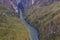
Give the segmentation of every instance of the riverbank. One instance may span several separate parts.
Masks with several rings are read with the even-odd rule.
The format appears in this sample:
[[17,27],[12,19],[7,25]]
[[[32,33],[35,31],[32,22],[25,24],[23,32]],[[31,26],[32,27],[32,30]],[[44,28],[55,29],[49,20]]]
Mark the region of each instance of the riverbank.
[[29,31],[31,40],[40,40],[38,38],[38,34],[37,30],[32,27],[24,20],[23,15],[21,9],[20,12],[20,18],[22,22],[26,27],[28,30]]

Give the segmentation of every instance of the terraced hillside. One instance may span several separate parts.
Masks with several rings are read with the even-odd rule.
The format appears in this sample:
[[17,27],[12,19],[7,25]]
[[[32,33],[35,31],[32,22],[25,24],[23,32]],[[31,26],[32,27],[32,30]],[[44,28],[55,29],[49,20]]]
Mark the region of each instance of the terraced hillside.
[[55,2],[49,5],[44,6],[43,4],[43,6],[40,4],[35,5],[25,11],[24,17],[27,22],[32,26],[38,30],[39,34],[39,39],[42,40],[60,40],[60,1],[58,2],[59,1]]
[[0,6],[0,40],[30,40],[28,31],[27,31],[25,27],[20,20],[20,19],[17,18],[17,14],[11,10],[6,9],[1,3]]

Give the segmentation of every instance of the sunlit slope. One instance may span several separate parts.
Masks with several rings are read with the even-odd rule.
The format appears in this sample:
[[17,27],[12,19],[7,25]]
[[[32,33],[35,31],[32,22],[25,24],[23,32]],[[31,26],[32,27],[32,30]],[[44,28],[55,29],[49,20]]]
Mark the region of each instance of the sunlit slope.
[[20,20],[21,19],[19,19],[13,15],[12,14],[12,13],[15,14],[13,11],[7,9],[3,6],[0,4],[0,40],[30,40],[28,31],[27,31],[25,27]]
[[25,20],[35,28],[39,31],[39,39],[42,40],[60,40],[60,2],[53,2],[55,3],[50,4],[52,5],[44,6],[39,5],[41,4],[35,5],[29,9],[26,10],[24,16]]

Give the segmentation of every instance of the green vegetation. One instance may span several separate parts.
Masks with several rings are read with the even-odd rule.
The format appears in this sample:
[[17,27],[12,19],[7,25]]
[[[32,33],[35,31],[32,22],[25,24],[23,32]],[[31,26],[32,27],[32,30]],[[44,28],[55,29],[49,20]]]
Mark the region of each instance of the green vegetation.
[[12,11],[7,9],[2,5],[0,3],[0,40],[30,40],[28,31],[27,31],[25,27],[20,20],[16,17],[18,15],[13,15],[11,14],[16,14],[16,13]]
[[38,30],[39,34],[39,39],[42,40],[60,40],[60,2],[55,2],[47,6],[41,6],[40,4],[36,5],[33,6],[25,11],[24,17],[27,22],[31,25]]

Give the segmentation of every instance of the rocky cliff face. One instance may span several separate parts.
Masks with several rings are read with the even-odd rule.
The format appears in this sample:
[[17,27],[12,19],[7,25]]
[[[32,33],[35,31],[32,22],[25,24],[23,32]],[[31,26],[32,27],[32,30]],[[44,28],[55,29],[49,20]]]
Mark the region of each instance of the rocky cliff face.
[[33,5],[40,4],[42,6],[47,6],[57,1],[60,1],[60,0],[20,0],[24,7],[24,8],[28,8],[32,6]]
[[[0,0],[0,4],[1,2],[4,6],[5,4],[5,8],[6,7],[9,9],[15,9],[16,11],[17,7],[17,0]],[[36,4],[36,2],[40,1],[38,0],[20,0],[20,1],[25,9],[28,8],[34,4]]]
[[14,9],[16,12],[17,9],[17,5],[16,7],[17,3],[16,5],[16,0],[0,0],[1,5],[2,4],[9,9]]

